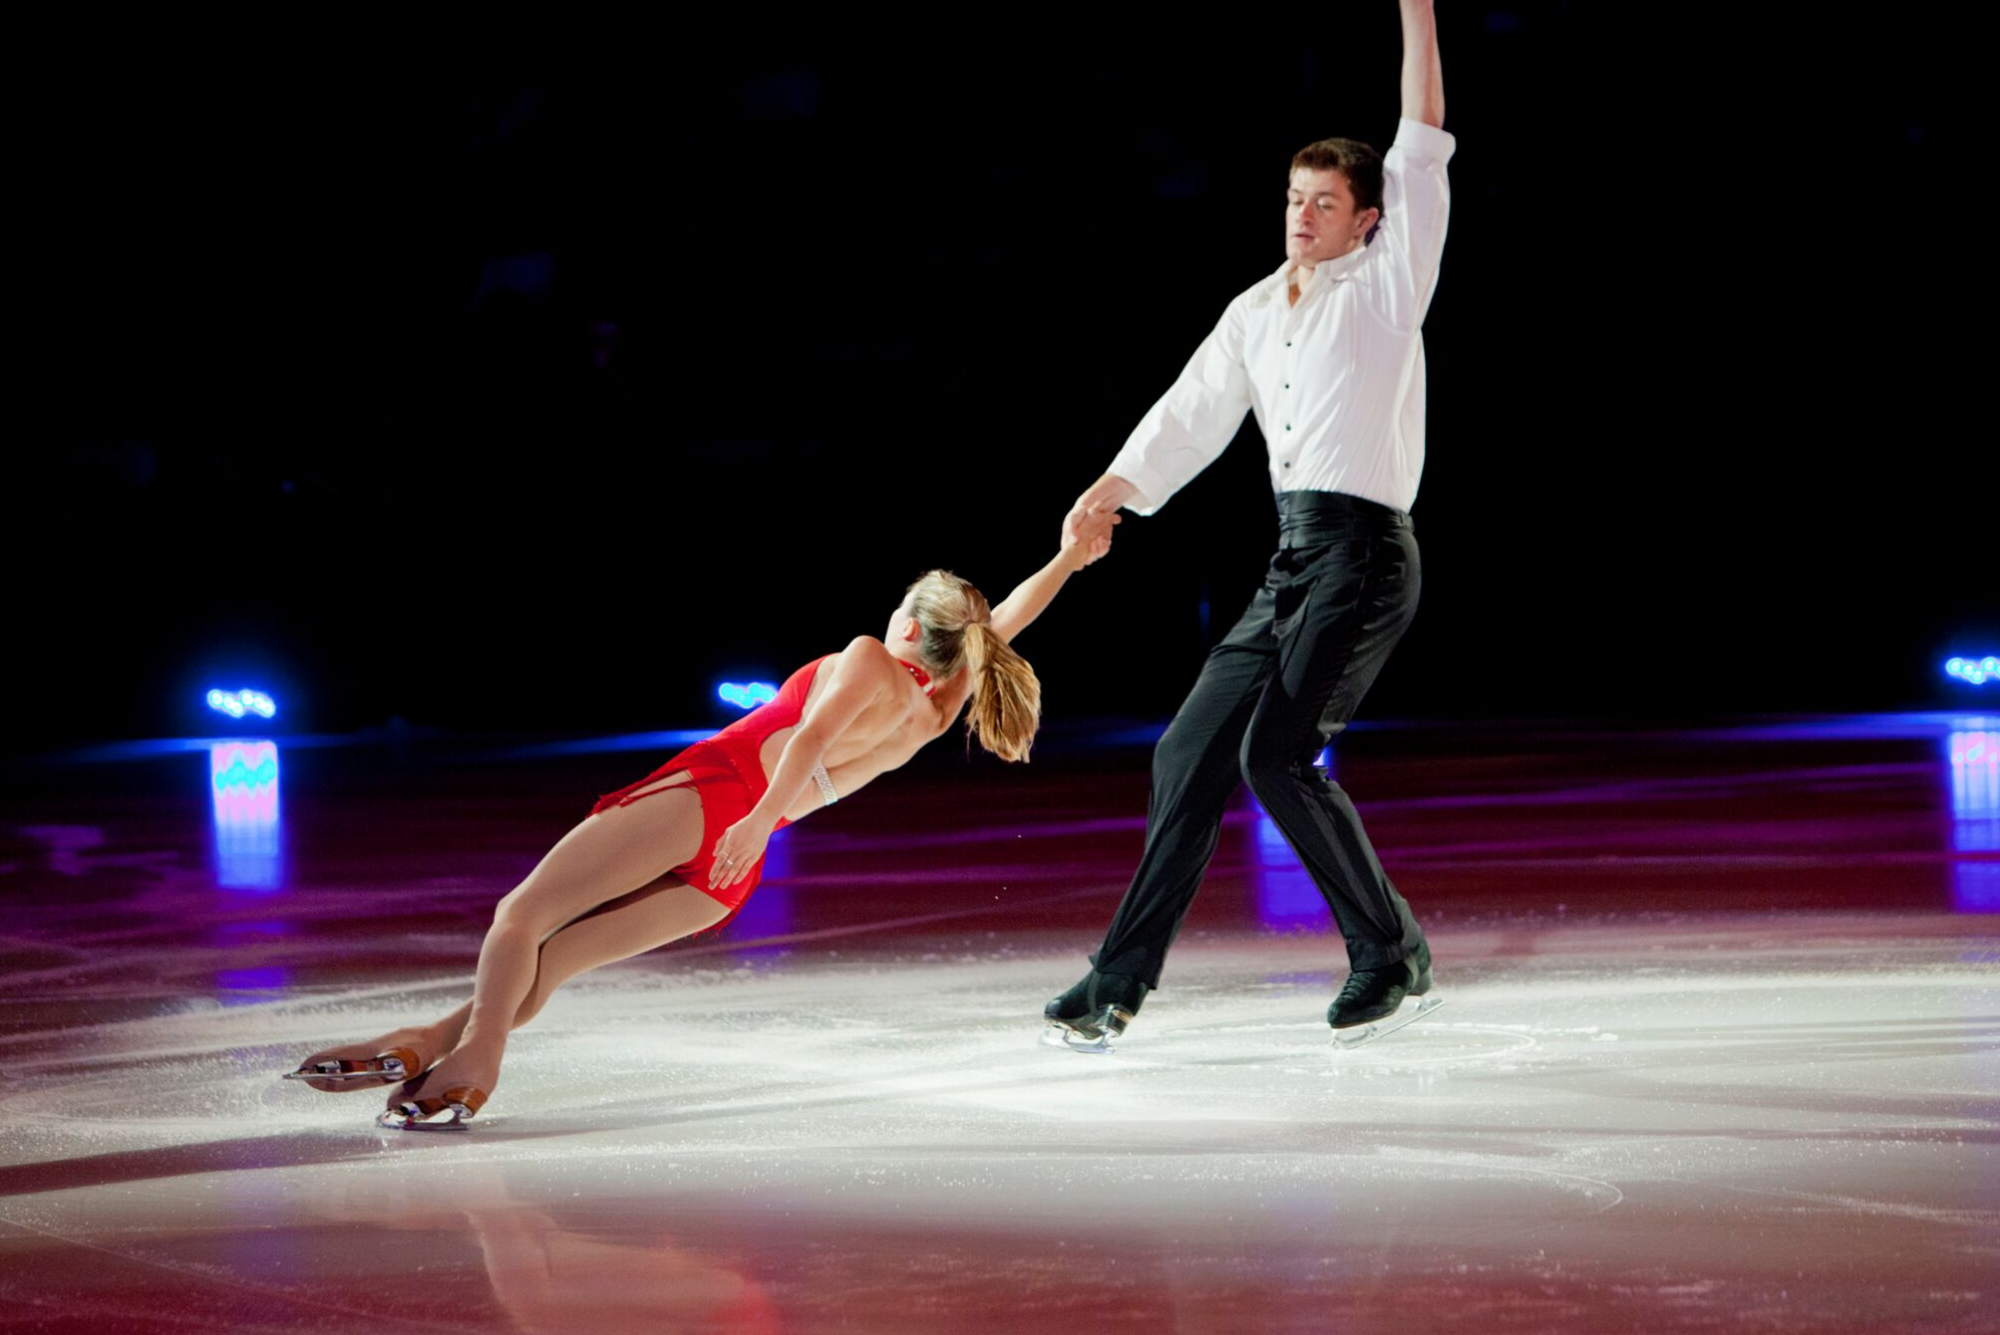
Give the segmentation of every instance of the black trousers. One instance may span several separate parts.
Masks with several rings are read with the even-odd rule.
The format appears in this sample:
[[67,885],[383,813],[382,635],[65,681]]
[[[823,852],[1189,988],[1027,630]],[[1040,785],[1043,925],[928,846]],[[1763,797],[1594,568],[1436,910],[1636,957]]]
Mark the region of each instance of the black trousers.
[[1214,850],[1226,805],[1240,782],[1247,782],[1322,892],[1346,941],[1351,969],[1373,969],[1401,960],[1424,939],[1407,904],[1388,879],[1346,793],[1313,763],[1322,747],[1346,726],[1414,616],[1420,589],[1419,551],[1408,514],[1338,492],[1292,492],[1279,494],[1280,541],[1262,587],[1229,634],[1211,651],[1195,685],[1155,749],[1145,849],[1136,874],[1093,961],[1099,972],[1133,976],[1153,987]]

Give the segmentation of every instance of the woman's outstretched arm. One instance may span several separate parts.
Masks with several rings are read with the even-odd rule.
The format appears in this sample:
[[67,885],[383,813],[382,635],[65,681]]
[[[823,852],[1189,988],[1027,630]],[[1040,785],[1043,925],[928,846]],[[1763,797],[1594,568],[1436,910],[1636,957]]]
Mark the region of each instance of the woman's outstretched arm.
[[1045,610],[1070,576],[1108,548],[1111,528],[1122,520],[1116,512],[1096,512],[1077,517],[1073,530],[1066,526],[1063,547],[1047,564],[1019,584],[991,612],[991,629],[1004,642],[1009,643]]

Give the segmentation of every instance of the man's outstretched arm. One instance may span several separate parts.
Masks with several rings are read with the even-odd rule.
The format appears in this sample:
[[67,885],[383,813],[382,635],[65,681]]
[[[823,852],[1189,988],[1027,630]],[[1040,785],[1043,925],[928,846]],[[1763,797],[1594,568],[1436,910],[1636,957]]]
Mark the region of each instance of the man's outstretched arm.
[[[1064,522],[1064,542],[1073,542],[1077,524],[1089,513],[1108,513],[1126,505],[1141,514],[1151,514],[1226,449],[1252,406],[1243,356],[1244,335],[1243,297],[1233,301],[1173,384],[1134,429],[1105,474],[1079,497]],[[1093,551],[1092,560],[1109,548],[1107,542]]]
[[[1133,499],[1143,500],[1136,485],[1108,471],[1078,498],[1063,522],[1063,542],[1065,547],[1076,541],[1079,528],[1093,514],[1112,513]],[[1089,559],[1093,562],[1109,550],[1110,539],[1107,533],[1101,550],[1094,552]]]
[[1404,47],[1401,84],[1402,116],[1436,128],[1442,128],[1445,106],[1433,0],[1400,0]]

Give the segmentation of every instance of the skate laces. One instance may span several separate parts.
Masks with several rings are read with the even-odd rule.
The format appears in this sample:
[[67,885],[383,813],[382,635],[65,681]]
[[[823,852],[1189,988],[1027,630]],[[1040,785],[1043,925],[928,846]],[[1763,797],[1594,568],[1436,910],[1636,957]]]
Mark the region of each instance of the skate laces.
[[1358,970],[1352,972],[1338,995],[1337,1003],[1359,998],[1373,985],[1380,970]]

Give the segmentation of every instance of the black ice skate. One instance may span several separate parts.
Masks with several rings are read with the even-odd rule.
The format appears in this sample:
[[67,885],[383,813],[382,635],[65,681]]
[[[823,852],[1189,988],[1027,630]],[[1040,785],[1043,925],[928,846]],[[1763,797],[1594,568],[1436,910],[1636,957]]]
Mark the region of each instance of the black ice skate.
[[1108,1052],[1114,1039],[1121,1036],[1139,1009],[1149,988],[1142,982],[1128,976],[1099,974],[1094,970],[1065,993],[1051,1000],[1044,1009],[1049,1025],[1042,1038],[1043,1044],[1088,1053]]
[[1443,1004],[1443,999],[1426,996],[1432,990],[1431,956],[1426,944],[1419,944],[1405,960],[1381,969],[1353,971],[1329,1010],[1328,1019],[1340,1048],[1354,1047],[1392,1032],[1426,1016]]

